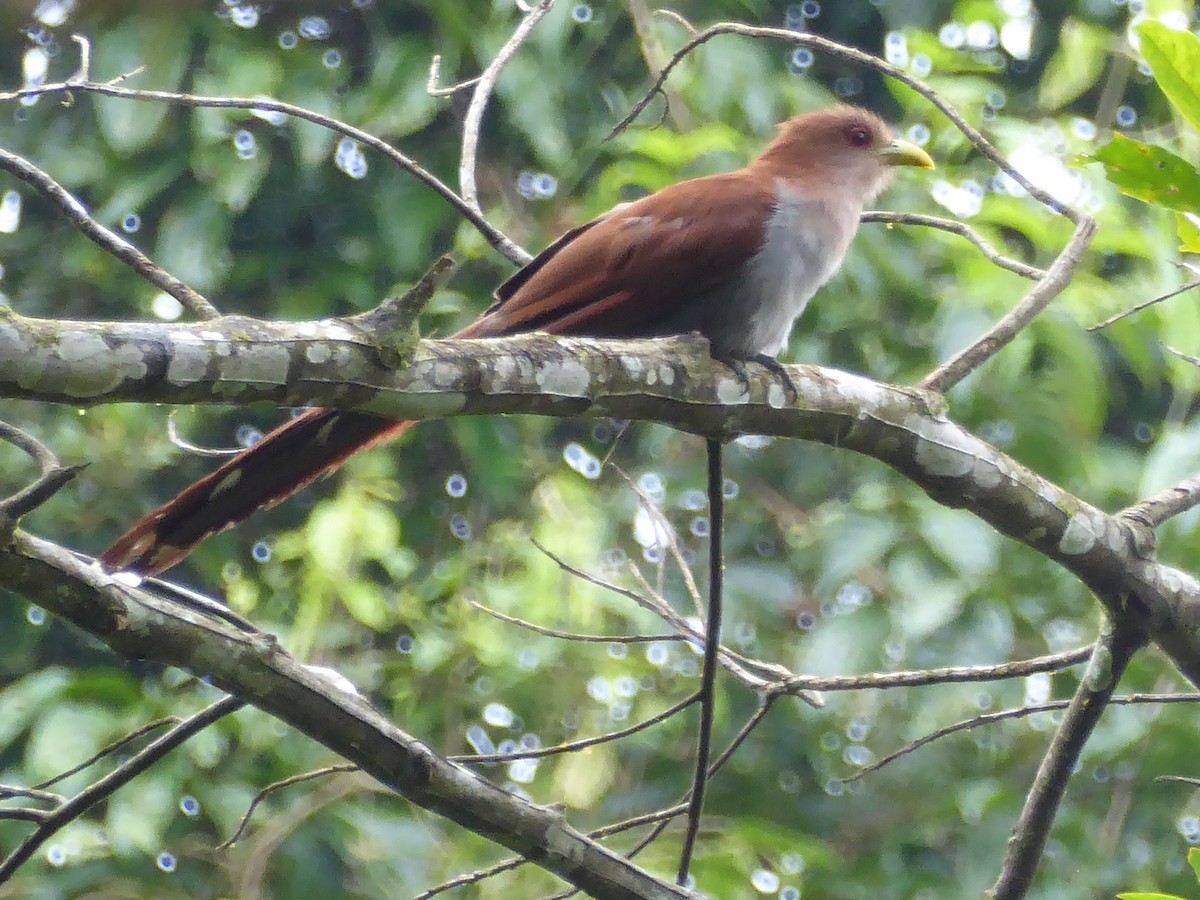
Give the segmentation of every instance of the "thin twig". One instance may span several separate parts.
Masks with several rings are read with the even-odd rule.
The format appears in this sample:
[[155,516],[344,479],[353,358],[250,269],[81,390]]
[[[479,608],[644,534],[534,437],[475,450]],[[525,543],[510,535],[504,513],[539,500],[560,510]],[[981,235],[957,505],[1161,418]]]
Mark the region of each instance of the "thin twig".
[[[696,583],[690,567],[684,558],[682,548],[679,543],[677,533],[667,517],[633,478],[619,466],[612,467],[637,497],[641,507],[654,522],[656,535],[661,534],[665,539],[666,547],[671,553],[688,594],[692,601],[698,618],[704,615],[704,602],[702,593]],[[661,599],[661,587],[653,592]],[[643,586],[649,590],[649,584],[642,579]],[[633,569],[640,578],[640,573],[634,565]]]
[[178,725],[182,720],[176,716],[169,716],[148,723],[102,748],[85,760],[73,767],[35,786],[39,789],[45,789],[87,768],[104,757],[122,749],[139,738],[169,725]]
[[992,665],[943,667],[934,669],[865,674],[849,676],[816,676],[794,675],[780,681],[777,688],[782,692],[790,692],[793,687],[821,691],[838,691],[923,686],[951,683],[966,683],[1009,679],[1046,671],[1056,671],[1085,661],[1094,649],[1090,645],[1062,653]]
[[71,34],[72,41],[79,45],[80,53],[80,62],[76,72],[67,80],[71,82],[86,82],[90,76],[91,50],[91,45],[89,40],[85,36],[77,34]]
[[669,9],[655,9],[652,14],[667,19],[674,22],[682,28],[691,36],[698,34],[698,29],[694,26],[683,16],[677,12]]
[[649,718],[623,729],[594,737],[567,742],[549,747],[493,754],[473,754],[453,755],[446,757],[449,761],[459,763],[484,763],[507,762],[521,759],[542,758],[581,750],[604,743],[615,741],[639,732],[662,722],[677,714],[700,699],[700,693],[694,693],[657,714]]
[[436,54],[432,57],[427,85],[427,92],[430,96],[437,97],[450,96],[474,85],[480,80],[480,76],[476,76],[470,79],[448,86],[440,86],[440,70],[442,58],[440,54]]
[[455,191],[419,164],[388,143],[370,133],[333,118],[293,104],[266,98],[209,97],[177,92],[127,89],[111,83],[88,82],[84,83],[60,82],[0,93],[0,101],[16,100],[22,97],[75,92],[91,93],[141,101],[171,103],[189,107],[238,109],[276,112],[317,124],[350,138],[381,153],[396,165],[429,187],[475,227],[491,246],[515,264],[524,265],[532,256],[512,241],[463,200]]
[[181,722],[107,775],[93,783],[55,810],[0,863],[0,884],[4,883],[53,835],[95,805],[108,797],[188,739],[223,717],[244,706],[244,701],[231,696],[223,698],[195,715]]
[[862,214],[860,221],[864,223],[880,222],[888,224],[913,225],[932,228],[960,236],[974,244],[984,257],[997,266],[1031,280],[1038,280],[1046,276],[1044,270],[1004,256],[997,252],[986,239],[970,226],[963,222],[930,215],[884,211],[867,211]]
[[179,430],[176,419],[182,407],[175,407],[169,414],[167,420],[167,432],[169,441],[172,445],[193,455],[208,458],[223,458],[239,454],[245,451],[245,447],[227,448],[209,448],[198,445],[183,437]]
[[0,821],[24,821],[42,824],[52,815],[51,811],[27,807],[16,807],[12,808],[0,809]]
[[499,74],[508,63],[532,30],[553,6],[554,0],[543,0],[527,11],[509,39],[499,51],[479,77],[465,116],[463,131],[462,152],[459,170],[459,183],[463,201],[478,217],[483,215],[479,204],[475,174],[476,157],[483,114]]
[[1096,231],[1096,222],[1089,217],[1079,217],[1073,236],[1039,282],[1031,289],[1017,306],[997,322],[979,339],[921,380],[920,387],[944,393],[993,356],[1006,345],[1069,285]]
[[[632,25],[638,46],[649,73],[653,75],[659,72],[671,56],[664,44],[655,20],[655,14],[650,9],[646,0],[626,0],[625,5],[628,19]],[[695,118],[691,113],[685,98],[677,92],[664,86],[660,92],[664,100],[663,121],[669,114],[679,129],[685,132],[695,128]],[[683,26],[693,36],[696,30],[688,27],[681,16],[674,20]]]
[[1161,302],[1179,295],[1200,286],[1200,279],[1190,281],[1185,284],[1121,312],[1116,314],[1101,322],[1088,327],[1086,331],[1093,333],[1103,329],[1125,318],[1133,315]]
[[49,803],[58,804],[65,802],[65,797],[59,794],[45,790],[39,787],[29,788],[5,785],[0,785],[0,800],[16,797],[23,797],[38,800]]
[[594,635],[563,631],[538,625],[522,619],[499,612],[471,599],[470,604],[477,609],[499,620],[525,629],[541,635],[574,642],[628,644],[668,642],[681,642],[691,639],[678,634],[650,635]]
[[37,479],[0,501],[0,534],[14,527],[21,517],[39,506],[60,490],[82,470],[85,466],[62,466],[53,452],[30,434],[5,422],[0,421],[0,440],[11,444],[32,457],[41,470]]
[[224,851],[233,847],[246,831],[254,811],[270,794],[291,786],[325,777],[332,774],[361,771],[358,766],[351,764],[337,764],[282,779],[263,788],[253,799],[244,813],[234,834],[215,848],[219,851]]
[[[534,540],[535,546],[565,572],[604,589],[631,600],[639,606],[659,616],[688,641],[699,646],[704,636],[669,605],[642,577],[636,566],[630,564],[631,570],[647,591],[647,596],[608,581],[570,564]],[[753,690],[769,690],[774,682],[781,678],[792,674],[782,667],[749,659],[725,647],[720,647],[722,663],[737,678]],[[821,704],[819,700],[800,692],[798,696],[817,709]]]
[[[9,172],[32,187],[60,208],[66,217],[89,239],[151,283],[176,299],[199,319],[213,319],[220,315],[219,311],[205,298],[188,285],[159,266],[132,244],[98,222],[86,211],[81,203],[45,172],[19,155],[0,148],[0,168]],[[72,85],[80,89],[84,85]]]
[[[853,781],[884,767],[899,758],[910,754],[918,749],[952,734],[1003,721],[1065,709],[1070,705],[1071,700],[1060,700],[978,715],[936,730],[913,741],[868,765],[842,780],[848,782]],[[1111,697],[1107,702],[1112,705],[1122,705],[1186,703],[1200,703],[1200,693],[1149,693],[1145,694],[1131,694]]]
[[1200,787],[1200,778],[1175,775],[1160,775],[1152,779],[1156,782],[1169,782],[1186,784],[1195,787]]

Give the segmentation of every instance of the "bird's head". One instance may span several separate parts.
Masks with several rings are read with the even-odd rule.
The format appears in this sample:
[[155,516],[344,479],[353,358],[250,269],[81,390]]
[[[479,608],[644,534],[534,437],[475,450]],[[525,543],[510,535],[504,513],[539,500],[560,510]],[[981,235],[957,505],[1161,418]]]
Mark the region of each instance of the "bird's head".
[[868,202],[881,192],[897,166],[912,166],[931,169],[935,167],[932,159],[924,150],[912,143],[895,138],[885,122],[870,111],[847,105],[839,106],[795,117],[782,123],[777,136],[754,163],[776,170],[781,175],[815,191],[837,190],[851,194],[858,203]]

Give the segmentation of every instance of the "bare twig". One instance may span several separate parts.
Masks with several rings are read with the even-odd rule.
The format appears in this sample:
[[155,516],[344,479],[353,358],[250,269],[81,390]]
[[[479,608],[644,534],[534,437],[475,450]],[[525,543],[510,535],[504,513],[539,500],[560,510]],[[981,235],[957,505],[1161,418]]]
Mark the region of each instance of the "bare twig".
[[483,763],[506,762],[520,759],[541,758],[578,751],[593,746],[621,739],[663,722],[696,702],[700,697],[699,693],[694,693],[657,714],[626,728],[594,737],[563,743],[549,747],[527,750],[519,750],[508,753],[451,755],[446,758],[452,762],[467,763]]
[[470,604],[475,608],[499,620],[548,637],[576,642],[630,644],[639,643],[680,642],[691,639],[679,634],[651,635],[599,635],[583,634],[558,630],[538,625],[522,619],[499,612],[471,599]]
[[0,884],[4,883],[52,836],[96,804],[104,800],[195,734],[244,705],[244,701],[234,697],[225,697],[202,711],[181,722],[110,773],[92,784],[48,814],[35,830],[23,840],[0,864]]
[[[634,479],[620,467],[613,465],[614,469],[636,496],[642,509],[653,521],[656,535],[661,535],[674,560],[687,592],[692,601],[698,618],[704,615],[704,603],[703,596],[685,559],[675,530],[667,517]],[[668,606],[661,596],[661,585],[653,589],[643,578],[642,583],[647,592],[655,594],[662,606]],[[630,566],[640,580],[640,572],[634,564]]]
[[38,478],[11,495],[0,500],[0,532],[12,528],[21,517],[39,506],[69,483],[85,467],[81,466],[62,466],[53,452],[31,435],[5,422],[0,421],[0,440],[11,444],[32,457],[41,469]]
[[70,77],[67,81],[74,82],[85,82],[90,78],[91,45],[89,40],[84,36],[77,34],[71,34],[72,41],[78,44],[80,52],[80,62],[75,74]]
[[0,808],[0,821],[27,821],[39,824],[43,823],[52,815],[51,811],[28,807]]
[[76,92],[92,93],[140,101],[171,103],[189,107],[255,110],[280,113],[317,124],[350,138],[381,153],[392,162],[432,189],[478,230],[491,246],[515,264],[522,265],[533,258],[489,222],[452,189],[422,166],[385,141],[367,132],[336,119],[293,104],[267,98],[210,97],[170,91],[124,89],[112,83],[86,82],[61,82],[0,93],[0,101],[8,101],[30,96]]
[[448,86],[440,86],[440,70],[442,58],[440,54],[436,54],[432,57],[427,85],[427,92],[430,96],[437,97],[449,96],[473,86],[480,80],[479,76]]
[[1176,484],[1138,502],[1123,510],[1119,515],[1137,520],[1152,528],[1156,528],[1171,518],[1195,507],[1200,504],[1200,476],[1192,476]]
[[[654,75],[661,71],[670,55],[663,43],[654,19],[655,15],[661,15],[663,11],[652,12],[646,0],[626,0],[628,17],[633,26],[638,46],[649,73]],[[686,131],[693,129],[695,117],[691,114],[685,99],[676,91],[669,89],[664,85],[660,91],[664,101],[664,118],[669,114],[681,130]],[[684,17],[676,15],[670,18],[685,29],[692,36],[697,31],[688,25]]]
[[1129,316],[1133,315],[1159,303],[1172,298],[1200,286],[1200,278],[1188,282],[1176,288],[1114,315],[1099,323],[1088,327],[1086,331],[1095,333]]
[[[570,564],[535,541],[535,546],[565,572],[631,600],[639,606],[659,616],[687,640],[698,645],[703,639],[703,634],[693,627],[642,579],[643,586],[648,591],[645,595],[605,580]],[[720,656],[723,663],[734,676],[754,690],[767,690],[780,675],[792,674],[781,667],[750,660],[724,647],[720,647]],[[801,698],[811,705],[820,706],[819,701],[800,693]],[[631,570],[640,578],[637,568],[631,565]]]
[[[892,762],[944,737],[963,731],[1011,719],[1022,718],[1041,713],[1066,709],[1070,704],[1070,700],[1058,700],[975,716],[936,730],[915,740],[869,764],[843,780],[847,782],[853,781],[884,767]],[[1111,697],[1108,702],[1112,705],[1128,705],[1165,703],[1200,703],[1200,693],[1166,693],[1162,694],[1133,694]]]
[[1088,738],[1098,723],[1120,679],[1133,655],[1147,643],[1147,634],[1130,620],[1115,622],[1109,619],[1087,669],[1042,760],[1009,843],[1000,873],[990,895],[997,900],[1017,900],[1026,896],[1041,858],[1050,829],[1065,792],[1072,771]]
[[15,797],[23,797],[38,800],[49,803],[58,804],[66,801],[62,795],[37,787],[28,788],[6,785],[0,785],[0,800]]
[[169,716],[148,723],[125,735],[102,748],[87,759],[73,767],[37,785],[37,789],[45,789],[83,770],[103,758],[127,746],[138,738],[167,726],[176,726],[183,720],[176,716]]
[[244,451],[245,447],[217,448],[204,447],[194,443],[183,437],[179,430],[177,422],[177,415],[181,408],[174,408],[169,414],[167,420],[167,432],[169,441],[172,445],[193,455],[208,458],[222,458],[235,455]]
[[923,686],[948,683],[965,683],[1009,679],[1046,671],[1056,671],[1087,660],[1093,650],[1091,645],[1062,653],[994,665],[947,667],[935,669],[865,674],[849,676],[816,676],[794,675],[782,680],[778,686],[781,692],[789,692],[794,687],[823,691],[834,691]]
[[1043,278],[1046,274],[1044,270],[1004,256],[997,252],[988,241],[974,229],[965,223],[941,217],[919,214],[884,211],[867,211],[862,214],[860,221],[864,223],[879,223],[922,226],[932,228],[960,236],[974,244],[984,257],[997,266],[1029,279],[1036,280]]
[[1071,281],[1095,232],[1096,226],[1094,219],[1084,216],[1077,219],[1075,233],[1041,280],[1035,285],[1015,308],[997,322],[979,339],[928,375],[920,383],[920,387],[944,393],[993,356],[1008,343],[1045,308]]
[[1163,344],[1164,348],[1169,352],[1179,358],[1195,366],[1200,367],[1200,357],[1185,353],[1169,345]]
[[[164,270],[132,244],[95,220],[84,208],[82,204],[46,173],[19,155],[0,148],[0,168],[9,172],[32,187],[60,208],[66,217],[89,239],[151,283],[173,297],[200,319],[211,319],[219,316],[218,310],[205,298],[188,285]],[[73,88],[84,88],[83,84],[72,84]]]
[[459,170],[459,182],[463,202],[477,215],[482,217],[475,176],[477,150],[483,114],[495,84],[501,72],[537,24],[549,12],[555,0],[543,0],[529,9],[509,39],[499,51],[479,77],[466,113],[463,130],[462,152]]
[[219,851],[228,850],[238,842],[247,829],[252,816],[257,807],[271,794],[288,787],[325,777],[332,774],[361,771],[358,766],[351,764],[336,764],[283,779],[266,786],[253,798],[233,835],[215,848]]
[[1154,782],[1173,783],[1180,783],[1195,787],[1200,787],[1200,778],[1174,775],[1161,775],[1154,778]]
[[677,12],[669,9],[655,9],[652,14],[667,19],[674,22],[686,31],[689,35],[694,36],[698,33],[698,29],[694,26],[683,16]]

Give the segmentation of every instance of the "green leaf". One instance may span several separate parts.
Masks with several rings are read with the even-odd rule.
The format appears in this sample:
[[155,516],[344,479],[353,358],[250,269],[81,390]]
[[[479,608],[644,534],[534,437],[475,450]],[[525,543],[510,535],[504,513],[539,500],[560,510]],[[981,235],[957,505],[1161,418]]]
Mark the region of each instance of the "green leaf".
[[58,702],[69,682],[69,674],[67,670],[57,667],[49,667],[34,672],[6,686],[0,693],[0,746],[10,746],[20,734]]
[[1117,895],[1117,900],[1188,900],[1177,895],[1172,895],[1155,892],[1126,892]]
[[163,848],[164,835],[177,811],[178,796],[175,785],[167,773],[157,769],[143,775],[124,787],[110,799],[106,819],[108,833],[113,849],[122,854],[134,853],[155,854]]
[[227,208],[209,193],[197,190],[180,196],[179,200],[165,213],[160,221],[155,253],[156,260],[174,275],[202,291],[217,287],[224,282],[230,263],[228,248],[231,224]]
[[1111,37],[1109,30],[1069,17],[1063,22],[1058,48],[1048,63],[1039,88],[1038,104],[1046,109],[1053,110],[1067,105],[1095,85],[1107,59],[1106,49]]
[[1146,202],[1185,212],[1200,211],[1200,174],[1192,164],[1163,148],[1147,144],[1116,134],[1111,142],[1098,150],[1092,157],[1104,165],[1107,178],[1125,194]]
[[1177,213],[1176,218],[1176,229],[1180,244],[1179,251],[1187,253],[1200,253],[1200,218],[1192,213]]
[[1187,856],[1188,863],[1200,882],[1200,848],[1193,847],[1189,849]]
[[386,597],[378,585],[359,580],[350,580],[340,586],[339,593],[342,601],[347,609],[354,618],[374,631],[383,631],[391,622]]
[[117,730],[118,722],[106,709],[97,705],[60,701],[46,708],[43,715],[34,723],[26,749],[28,770],[38,779],[54,776],[75,765],[109,741]]
[[1141,52],[1149,64],[1158,83],[1169,100],[1194,128],[1200,129],[1200,38],[1188,31],[1176,31],[1155,20],[1148,20],[1137,29],[1141,40]]
[[[191,57],[191,35],[172,15],[132,17],[117,26],[100,30],[96,40],[92,68],[98,80],[105,80],[131,72],[140,67],[145,69],[140,86],[148,85],[161,90],[176,90],[181,83]],[[96,97],[95,108],[100,129],[109,146],[125,155],[144,149],[153,140],[162,122],[173,108],[167,103],[139,102],[113,97]]]

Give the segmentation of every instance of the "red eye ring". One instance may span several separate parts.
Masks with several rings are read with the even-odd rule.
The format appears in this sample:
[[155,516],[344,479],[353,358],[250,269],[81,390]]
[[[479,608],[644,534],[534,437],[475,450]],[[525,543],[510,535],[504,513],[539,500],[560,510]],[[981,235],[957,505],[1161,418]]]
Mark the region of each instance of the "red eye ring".
[[862,125],[852,125],[847,130],[846,134],[848,142],[852,147],[861,148],[868,147],[872,142],[872,136],[870,130],[866,127]]

